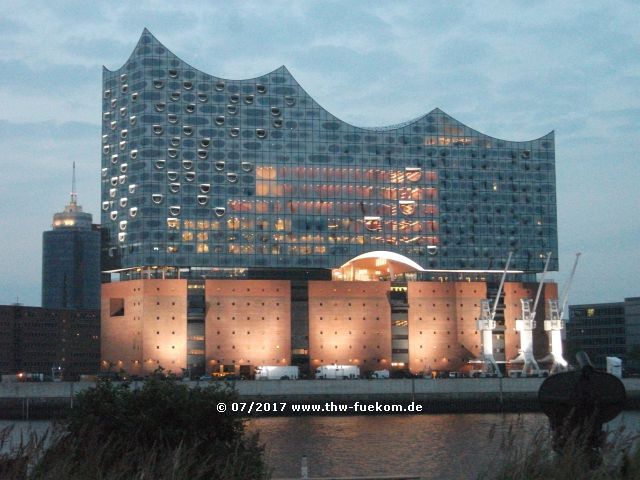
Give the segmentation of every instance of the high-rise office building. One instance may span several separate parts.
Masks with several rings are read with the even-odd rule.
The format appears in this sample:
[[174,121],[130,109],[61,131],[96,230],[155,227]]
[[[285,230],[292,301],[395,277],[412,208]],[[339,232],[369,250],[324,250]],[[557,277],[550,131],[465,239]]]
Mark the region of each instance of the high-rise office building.
[[572,354],[578,351],[585,351],[596,366],[604,368],[606,364],[606,356],[612,356],[622,358],[626,369],[629,360],[635,369],[640,369],[640,364],[637,358],[637,353],[640,348],[640,297],[625,298],[623,302],[570,305],[566,339],[569,350]]
[[[382,128],[356,128],[334,117],[306,93],[284,66],[252,80],[228,80],[206,74],[181,61],[145,29],[130,58],[117,71],[103,70],[102,190],[103,266],[114,282],[103,285],[103,361],[120,362],[128,369],[148,369],[159,364],[172,370],[290,362],[294,356],[306,357],[312,364],[350,362],[373,368],[394,364],[421,365],[412,369],[441,368],[455,359],[456,366],[477,353],[479,341],[470,314],[495,287],[509,251],[514,252],[509,271],[516,292],[531,292],[535,274],[543,270],[547,254],[551,251],[550,270],[557,270],[554,132],[532,141],[510,142],[479,133],[437,109],[413,121]],[[455,295],[468,296],[464,316],[468,329],[455,327]],[[438,324],[423,327],[439,334],[437,349],[433,339],[418,341],[422,331],[416,326],[431,316]],[[506,333],[495,333],[502,358],[512,354]],[[450,282],[446,289],[416,287],[436,281]],[[456,286],[457,282],[477,283],[469,292]],[[323,326],[329,305],[334,326]]]
[[42,306],[46,308],[67,309],[100,309],[100,233],[98,225],[92,225],[92,215],[82,211],[82,207],[77,202],[77,194],[75,190],[75,162],[73,172],[72,192],[69,204],[65,206],[64,211],[54,214],[52,229],[43,233],[42,290]]

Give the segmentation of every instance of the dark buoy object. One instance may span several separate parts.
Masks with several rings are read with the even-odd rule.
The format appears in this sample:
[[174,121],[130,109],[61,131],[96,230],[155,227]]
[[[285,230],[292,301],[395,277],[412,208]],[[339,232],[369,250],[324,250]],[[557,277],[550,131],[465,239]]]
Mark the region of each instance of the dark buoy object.
[[575,371],[560,373],[549,376],[542,384],[537,395],[543,411],[547,416],[554,434],[554,446],[560,451],[570,436],[574,435],[586,448],[597,449],[601,447],[604,436],[602,432],[602,425],[614,419],[623,409],[626,398],[626,390],[621,380],[613,375],[595,370],[585,352],[579,352],[576,356],[581,368]]

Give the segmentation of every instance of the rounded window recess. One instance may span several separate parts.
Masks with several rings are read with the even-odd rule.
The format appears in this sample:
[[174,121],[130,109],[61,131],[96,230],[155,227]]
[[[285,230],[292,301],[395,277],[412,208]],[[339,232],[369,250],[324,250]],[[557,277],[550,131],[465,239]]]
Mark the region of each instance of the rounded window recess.
[[158,112],[162,112],[165,110],[166,106],[167,105],[163,102],[160,102],[155,105],[155,110]]
[[177,101],[179,100],[181,95],[180,92],[175,92],[171,93],[170,97],[172,101]]
[[295,97],[289,96],[285,96],[284,101],[287,106],[291,106],[295,105],[296,101]]
[[252,95],[246,95],[244,100],[246,104],[253,104],[254,100],[254,96]]
[[210,184],[201,184],[200,186],[200,190],[201,192],[206,194],[210,192]]
[[123,83],[127,82],[128,76],[126,73],[120,75],[120,81]]
[[221,171],[223,170],[225,166],[225,162],[223,161],[216,161],[214,165],[214,168],[219,171]]
[[238,94],[231,94],[229,98],[231,103],[235,104],[238,103],[239,99],[240,98]]
[[273,120],[273,126],[276,128],[281,128],[283,123],[281,119],[278,118]]
[[110,128],[113,130],[115,130],[117,126],[117,121],[111,121],[110,124]]
[[365,228],[369,231],[381,231],[382,229],[382,225],[381,218],[379,217],[364,217],[364,224]]
[[128,190],[130,194],[131,194],[135,193],[136,185],[137,184],[131,184],[130,186],[129,184]]
[[127,129],[123,129],[120,133],[120,135],[122,139],[126,139],[128,134],[128,130]]
[[126,197],[119,199],[119,206],[123,208],[127,206],[128,200]]
[[103,135],[102,138],[102,142],[103,144],[107,144],[108,142],[109,135]]
[[173,181],[177,180],[179,175],[178,172],[172,171],[168,171],[167,174],[167,178],[171,181]]
[[233,137],[238,137],[240,132],[240,129],[236,127],[230,129],[230,136]]
[[172,137],[171,141],[170,139],[170,144],[175,147],[179,146],[180,144],[180,137]]
[[197,201],[199,205],[206,205],[208,202],[208,197],[205,195],[198,195],[197,197]]
[[101,171],[101,175],[102,177],[106,177],[108,172],[108,168],[102,168]]
[[231,183],[236,183],[238,179],[237,176],[237,174],[232,172],[228,172],[230,173],[227,173],[227,180]]
[[117,98],[116,100],[115,98],[111,100],[111,108],[116,108],[117,104]]
[[152,194],[152,199],[153,203],[157,204],[161,204],[163,200],[163,195],[161,194]]
[[111,162],[112,164],[116,164],[118,162],[119,158],[118,154],[113,154],[111,157]]
[[261,84],[257,84],[256,87],[256,91],[261,94],[262,94],[266,93],[267,89],[265,85]]
[[195,111],[196,107],[196,105],[194,104],[187,104],[185,107],[185,111],[188,113],[192,113]]
[[136,101],[138,97],[138,92],[135,92],[131,94],[131,97],[132,101]]
[[164,86],[164,82],[161,80],[154,80],[153,83],[154,88],[158,89],[162,89]]
[[113,222],[114,221],[117,219],[118,213],[117,211],[111,211],[110,214],[110,218]]
[[191,90],[193,87],[193,83],[189,81],[184,81],[183,84],[184,89],[189,90]]
[[117,191],[117,189],[115,188],[111,188],[109,191],[109,197],[111,198],[115,198]]
[[225,87],[225,82],[223,81],[218,81],[215,86],[215,89],[218,91],[223,91]]
[[118,181],[118,177],[116,176],[112,177],[111,176],[110,182],[111,186],[117,186]]
[[122,173],[126,173],[128,166],[128,164],[126,163],[124,163],[120,165],[120,172]]
[[220,217],[224,216],[225,212],[225,208],[223,207],[217,207],[213,209],[216,216]]
[[224,124],[225,118],[224,116],[217,116],[215,119],[215,123],[220,126]]
[[138,209],[137,207],[132,207],[129,209],[129,213],[130,217],[135,217],[137,215]]
[[193,132],[193,128],[190,126],[183,126],[183,134],[187,136],[191,136]]
[[168,152],[168,156],[172,158],[176,158],[177,156],[177,150],[173,148],[170,148],[166,151]]
[[257,130],[256,128],[256,136],[259,138],[265,138],[266,136],[266,130],[262,128],[258,128]]
[[111,116],[111,112],[108,111],[103,113],[103,120],[109,120],[109,119]]
[[107,211],[108,210],[110,206],[110,202],[108,201],[103,201],[102,204],[102,209],[103,211]]
[[276,117],[279,116],[280,116],[280,109],[277,107],[273,106],[272,108],[271,106],[271,114]]
[[180,183],[172,183],[169,185],[169,189],[171,193],[178,193],[180,190]]
[[134,115],[135,116],[131,116],[129,120],[131,125],[133,126],[136,125],[137,121],[137,117]]
[[193,167],[193,161],[189,160],[183,160],[182,163],[183,168],[187,170],[191,170]]
[[176,124],[178,119],[178,118],[176,114],[168,114],[167,117],[168,122],[172,124]]
[[208,98],[208,96],[207,95],[203,93],[199,93],[198,96],[198,100],[201,102],[207,102]]
[[127,114],[127,107],[121,107],[119,111],[121,117],[125,117]]
[[120,231],[125,231],[127,227],[127,221],[125,220],[123,220],[119,222],[119,227]]
[[179,206],[170,206],[169,209],[170,214],[175,217],[179,215],[180,215],[181,207]]
[[227,113],[231,114],[229,115],[233,115],[237,114],[237,106],[235,105],[227,105]]
[[169,77],[173,78],[177,78],[178,74],[178,70],[176,69],[169,69],[168,72]]
[[162,126],[158,125],[153,125],[153,133],[157,135],[161,135],[163,133],[163,129]]
[[111,89],[110,91],[109,89],[104,91],[104,98],[106,99],[110,98],[111,94]]
[[437,254],[438,248],[437,246],[433,245],[429,245],[428,247],[427,245],[427,250],[428,254],[433,255]]
[[121,242],[125,242],[126,240],[126,235],[128,235],[124,232],[120,232],[119,234],[118,232],[118,241]]
[[128,91],[128,86],[129,85],[125,84],[121,86],[121,92],[123,93],[127,93]]
[[209,147],[210,143],[210,138],[206,137],[202,139],[200,143],[202,148],[206,148]]
[[163,159],[159,159],[161,160],[156,160],[155,165],[156,168],[160,170],[164,168],[165,166],[166,161]]
[[198,149],[198,150],[197,154],[200,159],[206,159],[208,155],[208,154],[207,150],[203,149]]
[[125,150],[126,148],[126,141],[122,141],[120,142],[119,143],[119,149],[121,150]]
[[242,163],[241,161],[241,169],[245,172],[249,172],[252,170],[253,166],[250,162],[243,161]]
[[130,158],[135,160],[137,158],[138,154],[138,150],[136,149],[132,150],[131,150],[130,154]]
[[188,172],[186,173],[185,174],[185,180],[188,182],[192,182],[195,180],[196,176],[197,175],[193,172]]
[[120,175],[118,178],[118,182],[121,186],[122,185],[125,183],[126,179],[126,175]]

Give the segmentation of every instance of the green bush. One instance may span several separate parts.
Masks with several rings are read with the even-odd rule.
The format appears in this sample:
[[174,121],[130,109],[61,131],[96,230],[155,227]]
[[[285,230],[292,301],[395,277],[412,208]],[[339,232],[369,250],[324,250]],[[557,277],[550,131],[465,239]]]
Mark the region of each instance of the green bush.
[[263,451],[256,435],[245,436],[243,420],[228,414],[220,414],[215,406],[222,401],[227,405],[237,400],[237,393],[225,384],[190,388],[171,379],[154,378],[145,382],[140,390],[131,390],[128,385],[115,385],[108,381],[99,383],[96,387],[79,393],[74,400],[74,407],[69,416],[39,448],[33,448],[34,439],[0,464],[0,471],[10,469],[16,474],[7,478],[38,480],[68,479],[73,480],[99,479],[104,480],[153,479],[191,480],[206,479],[237,480],[270,478],[262,457]]

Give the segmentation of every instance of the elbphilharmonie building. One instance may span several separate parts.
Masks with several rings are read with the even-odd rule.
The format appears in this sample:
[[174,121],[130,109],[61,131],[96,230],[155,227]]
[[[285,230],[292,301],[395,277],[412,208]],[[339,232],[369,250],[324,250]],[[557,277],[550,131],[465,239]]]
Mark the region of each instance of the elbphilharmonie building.
[[[103,285],[103,360],[133,371],[147,371],[152,367],[206,371],[301,361],[313,365],[351,362],[370,369],[392,364],[418,371],[443,368],[440,361],[458,368],[477,354],[476,330],[438,324],[456,321],[457,313],[439,313],[437,301],[418,307],[411,297],[438,295],[456,306],[456,285],[462,282],[472,298],[488,297],[512,252],[508,280],[522,290],[542,271],[550,252],[549,270],[558,269],[554,139],[553,132],[532,141],[507,141],[481,134],[437,109],[404,124],[375,128],[353,127],[322,108],[284,66],[257,78],[233,81],[206,74],[179,59],[145,29],[130,58],[117,70],[104,69],[102,99],[102,265],[113,281]],[[428,340],[411,331],[423,315],[439,325]],[[505,317],[501,344],[507,361],[509,319]],[[467,320],[473,322],[480,312],[469,299]],[[324,312],[337,324],[323,326]]]

